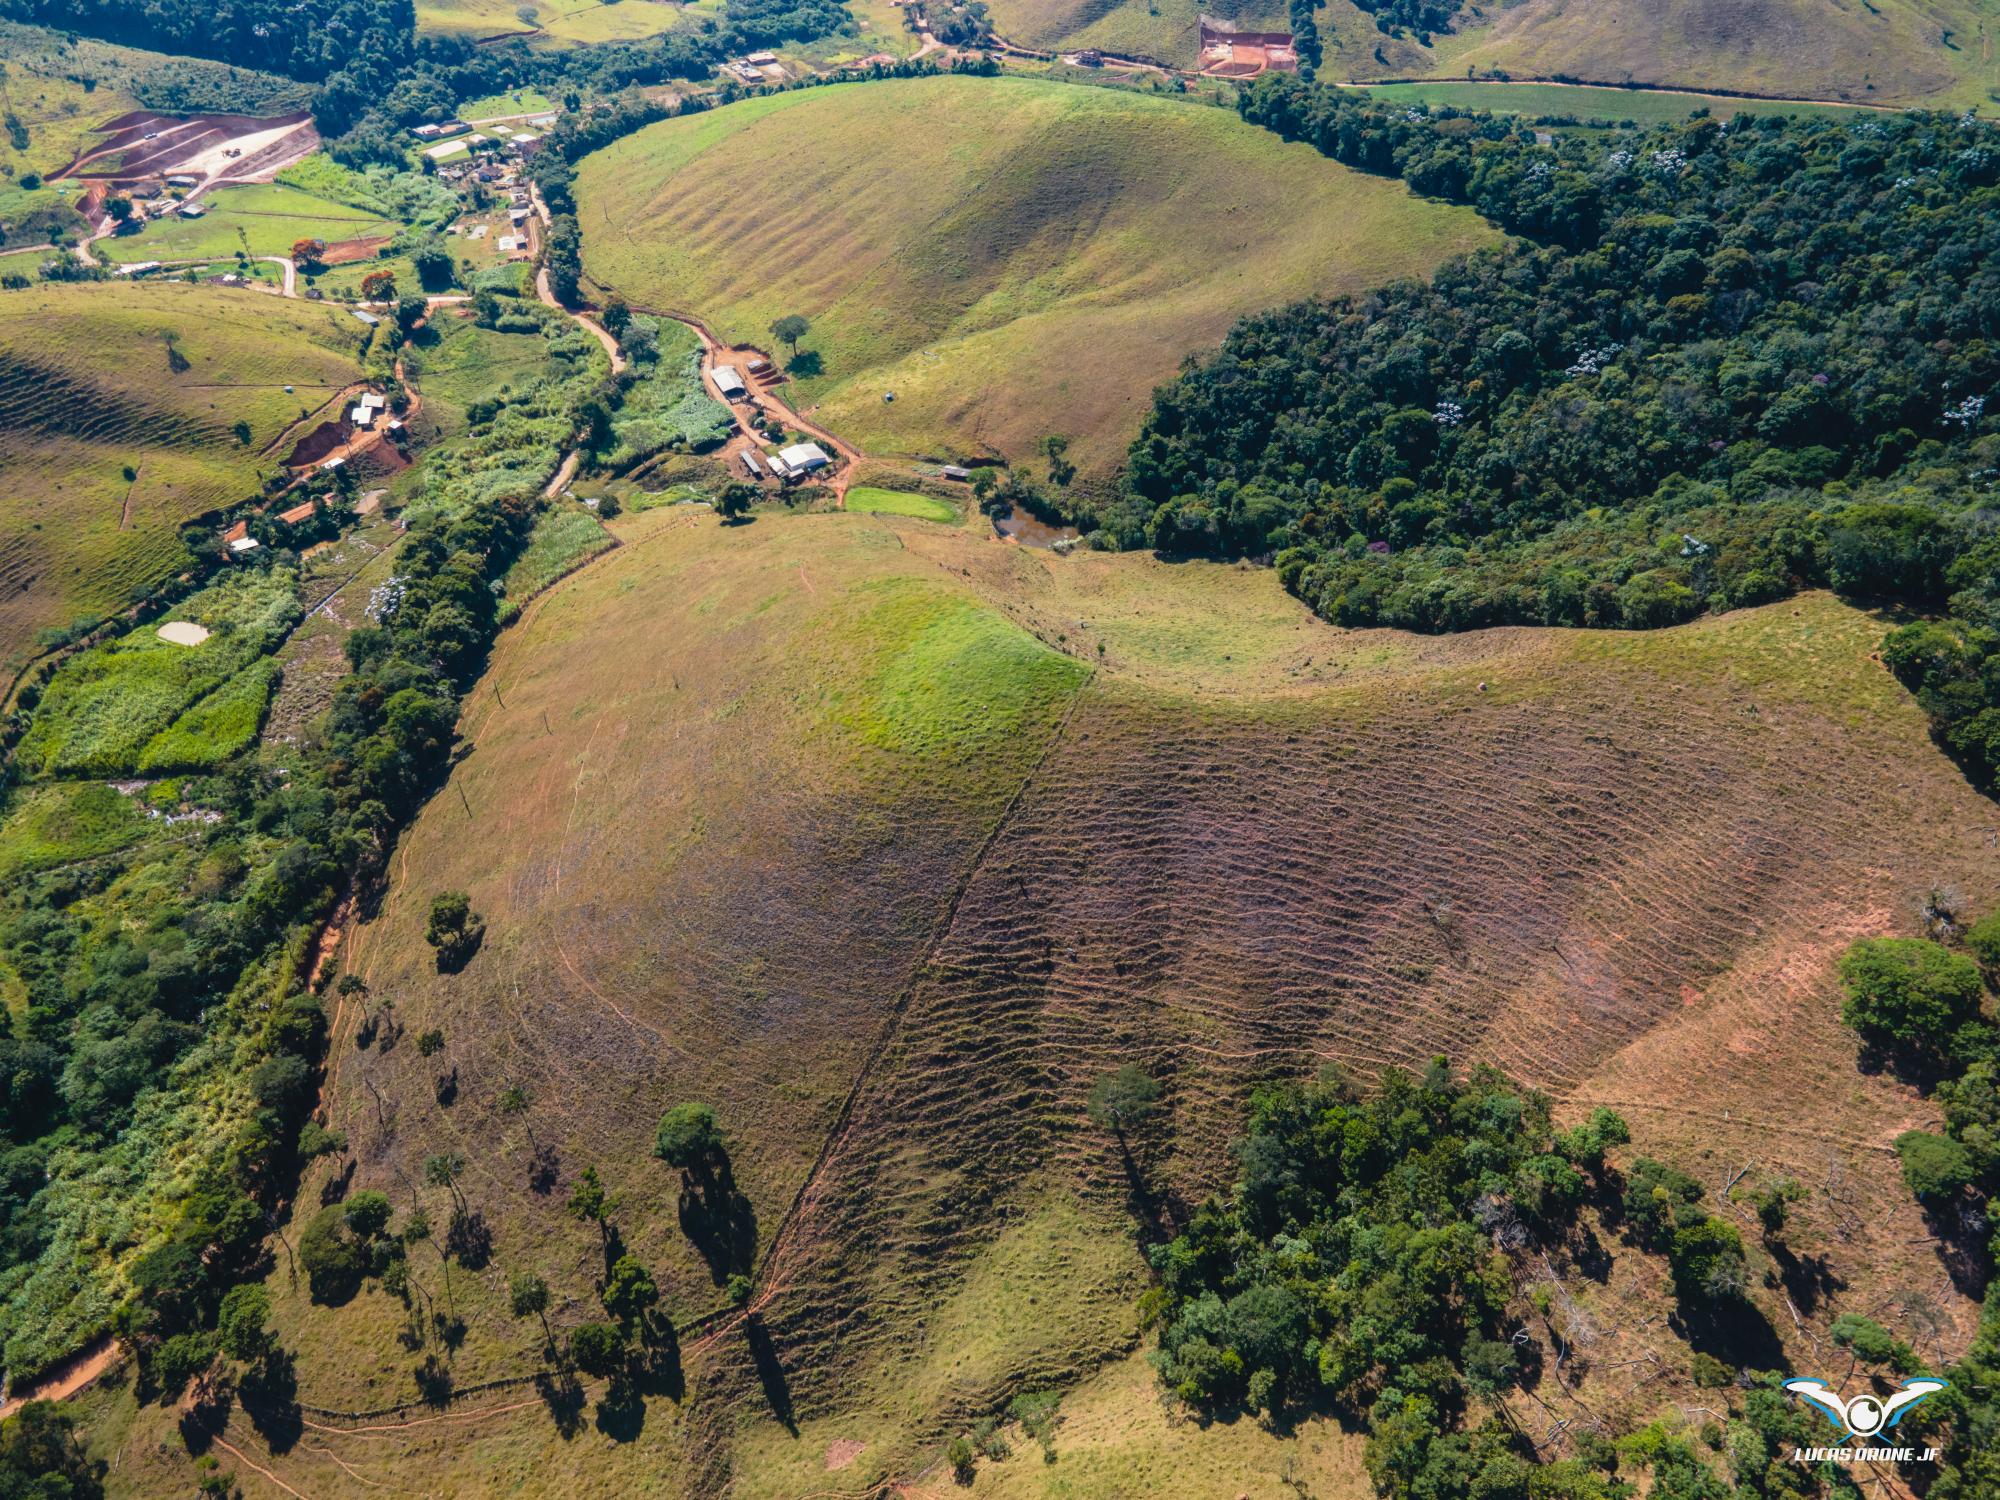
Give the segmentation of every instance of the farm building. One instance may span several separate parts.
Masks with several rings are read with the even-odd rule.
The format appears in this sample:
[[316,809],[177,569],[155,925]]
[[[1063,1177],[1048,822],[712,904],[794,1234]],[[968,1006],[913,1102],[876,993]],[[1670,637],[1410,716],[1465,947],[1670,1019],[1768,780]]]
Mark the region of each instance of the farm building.
[[742,399],[747,393],[747,388],[740,373],[734,366],[718,365],[713,369],[712,378],[718,392],[724,399],[732,401]]
[[769,51],[756,51],[748,54],[745,59],[748,63],[761,67],[777,63],[777,56]]
[[258,541],[246,536],[233,538],[228,544],[229,551],[234,555],[241,556],[257,549],[260,545]]
[[315,512],[315,501],[308,500],[279,513],[276,519],[289,526],[294,526],[310,520]]
[[1203,15],[1198,19],[1203,73],[1217,77],[1244,79],[1254,78],[1266,70],[1297,72],[1297,58],[1293,37],[1290,33],[1239,32],[1231,29],[1213,17]]
[[199,218],[205,215],[207,211],[207,206],[199,202],[188,202],[181,205],[179,211],[181,218]]
[[375,412],[365,405],[358,404],[352,408],[349,417],[350,424],[356,428],[367,429],[372,427],[375,417]]
[[352,315],[369,326],[376,326],[381,321],[377,315],[358,308],[352,310]]
[[174,188],[191,188],[197,186],[201,180],[198,176],[190,174],[175,174],[169,176],[165,179],[167,187]]
[[765,471],[755,450],[745,449],[741,456],[744,468],[752,480],[760,480],[765,477]]
[[952,465],[945,465],[939,470],[942,478],[963,482],[969,481],[971,477],[970,471],[962,466]]
[[829,457],[816,443],[807,442],[791,446],[781,450],[778,456],[784,463],[788,474],[798,474],[811,473],[832,463]]
[[116,267],[114,274],[126,276],[140,276],[161,268],[162,263],[158,261],[142,261],[129,263]]

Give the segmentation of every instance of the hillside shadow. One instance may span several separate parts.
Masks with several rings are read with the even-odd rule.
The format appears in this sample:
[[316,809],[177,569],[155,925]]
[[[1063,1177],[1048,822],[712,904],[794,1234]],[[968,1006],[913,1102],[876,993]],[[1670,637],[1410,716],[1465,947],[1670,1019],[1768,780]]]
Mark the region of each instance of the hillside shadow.
[[583,1430],[586,1393],[572,1372],[564,1370],[557,1372],[544,1372],[535,1378],[535,1388],[549,1412],[558,1435],[565,1441],[571,1440]]
[[751,1357],[766,1399],[773,1414],[790,1436],[797,1438],[799,1432],[789,1385],[773,1341],[760,1316],[753,1313],[745,1320],[746,1336]]
[[758,1227],[754,1208],[746,1196],[736,1189],[727,1167],[717,1176],[704,1182],[684,1173],[678,1205],[679,1226],[704,1259],[714,1284],[722,1285],[731,1274],[747,1274],[751,1268],[757,1243]]
[[1711,1303],[1683,1302],[1669,1318],[1670,1326],[1676,1327],[1693,1350],[1713,1356],[1735,1369],[1747,1368],[1764,1370],[1788,1368],[1782,1342],[1767,1316],[1743,1298],[1723,1298]]
[[283,1455],[298,1442],[304,1431],[303,1413],[298,1398],[295,1360],[289,1352],[279,1349],[271,1352],[242,1377],[240,1391],[245,1412],[273,1455]]

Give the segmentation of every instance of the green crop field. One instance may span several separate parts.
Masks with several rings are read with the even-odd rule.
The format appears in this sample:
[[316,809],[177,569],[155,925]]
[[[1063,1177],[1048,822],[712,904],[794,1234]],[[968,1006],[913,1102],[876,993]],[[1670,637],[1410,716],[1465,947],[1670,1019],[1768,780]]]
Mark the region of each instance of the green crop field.
[[[992,452],[1023,458],[1044,435],[1064,433],[1080,466],[1101,470],[1121,458],[1153,389],[1190,352],[1215,343],[1238,316],[1298,296],[1341,292],[1428,270],[1449,255],[1495,241],[1472,213],[1416,199],[1399,185],[1362,176],[1202,104],[1023,80],[943,77],[772,95],[651,127],[585,160],[577,185],[588,273],[641,306],[697,314],[723,339],[773,345],[767,326],[778,316],[803,313],[815,326],[803,344],[822,372],[789,386],[786,397],[871,453],[916,455]],[[783,162],[772,191],[743,191]]]
[[[271,1441],[239,1408],[223,1437],[297,1494],[418,1488],[441,1497],[647,1492],[758,1497],[949,1491],[935,1466],[945,1435],[1029,1389],[1064,1392],[1053,1463],[1017,1433],[1012,1458],[979,1460],[973,1495],[1287,1497],[1283,1473],[1331,1500],[1361,1500],[1360,1436],[1310,1415],[1284,1425],[1176,1421],[1140,1357],[1134,1177],[1182,1206],[1229,1178],[1229,1142],[1252,1084],[1340,1060],[1357,1070],[1476,1053],[1553,1092],[1564,1117],[1612,1104],[1647,1148],[1712,1182],[1752,1157],[1770,1171],[1842,1173],[1842,1198],[1799,1202],[1793,1229],[1862,1302],[1885,1299],[1936,1264],[1886,1145],[1928,1106],[1888,1073],[1860,1074],[1832,1003],[1838,952],[1932,882],[1987,889],[2000,874],[1975,793],[1928,741],[1922,713],[1873,659],[1880,622],[1820,594],[1653,633],[1505,630],[1442,638],[1337,630],[1307,615],[1267,569],[1084,552],[1063,558],[892,515],[762,513],[739,527],[671,506],[613,522],[622,544],[529,602],[465,707],[466,755],[399,845],[380,915],[355,928],[340,959],[368,988],[334,1005],[325,1114],[351,1145],[352,1180],[438,1222],[472,1212],[492,1240],[479,1267],[411,1260],[452,1331],[447,1342],[375,1286],[330,1309],[282,1274],[267,1283],[309,1407],[383,1416],[316,1421],[310,1442]],[[585,1165],[606,1179],[618,1245],[649,1267],[678,1326],[676,1374],[623,1397],[590,1378],[571,1405],[534,1385],[540,1333],[508,1310],[510,1276],[544,1275],[558,1334],[596,1315],[600,1235],[562,1208]],[[1660,1272],[1605,1228],[1603,1277],[1564,1276],[1603,1352],[1571,1390],[1625,1429],[1699,1401],[1681,1333],[1657,1316]],[[691,1097],[715,1106],[742,1202],[726,1245],[709,1241],[652,1144],[662,1110]],[[87,1411],[122,1494],[166,1493],[183,1466],[172,1405],[138,1405],[126,1381],[92,1394]],[[1164,1117],[1126,1156],[1084,1109],[1094,1079],[1136,1060],[1166,1084]],[[487,934],[463,972],[442,974],[423,934],[434,894],[463,889]],[[702,1326],[732,1265],[757,1267],[750,1307]],[[414,1373],[431,1357],[465,1398],[424,1410]],[[1789,1339],[1791,1324],[1754,1245],[1753,1299]],[[313,1206],[341,1163],[312,1165],[296,1201]],[[462,1158],[455,1188],[424,1182],[427,1158]],[[98,839],[125,836],[108,803]]]
[[1995,56],[2000,14],[1988,0],[1878,0],[1862,6],[1830,0],[1748,0],[1727,4],[1650,4],[1640,0],[1523,0],[1519,4],[1484,6],[1463,13],[1455,34],[1439,36],[1431,48],[1383,36],[1364,12],[1337,0],[1322,18],[1328,76],[1461,79],[1491,70],[1516,78],[1564,78],[1604,84],[1638,83],[1848,103],[1995,110],[2000,97],[2000,63]]
[[404,227],[392,219],[276,182],[225,187],[203,196],[209,212],[197,219],[173,217],[145,225],[139,232],[99,241],[100,250],[116,262],[209,260],[244,252],[252,256],[287,256],[298,238],[321,238],[330,244],[345,240],[387,238]]
[[848,490],[844,499],[845,508],[855,512],[897,515],[954,524],[961,519],[957,509],[944,501],[924,495],[870,486],[856,486]]
[[[9,498],[0,511],[0,661],[17,661],[31,651],[36,632],[109,611],[154,588],[187,560],[178,535],[183,522],[254,495],[276,458],[268,452],[290,425],[357,377],[362,328],[343,309],[179,283],[132,284],[46,284],[0,296],[0,480]],[[247,443],[233,429],[247,426]]]
[[[276,648],[299,615],[295,575],[281,570],[228,576],[155,621],[68,660],[47,688],[30,729],[17,748],[17,763],[31,776],[94,776],[207,769],[251,742],[276,680],[260,657]],[[198,625],[207,638],[191,642],[173,640],[165,628],[177,622]]]
[[521,389],[553,370],[548,344],[539,332],[520,333],[480,327],[468,317],[446,315],[435,319],[406,356],[406,364],[420,384],[428,413],[447,434],[463,428],[467,409],[481,399]]

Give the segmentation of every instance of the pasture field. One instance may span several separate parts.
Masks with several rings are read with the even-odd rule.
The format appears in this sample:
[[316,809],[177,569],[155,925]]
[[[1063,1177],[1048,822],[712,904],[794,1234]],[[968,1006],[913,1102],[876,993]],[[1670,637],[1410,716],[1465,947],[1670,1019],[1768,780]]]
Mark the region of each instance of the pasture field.
[[178,283],[41,285],[0,296],[0,481],[9,498],[0,511],[0,661],[16,662],[31,654],[37,632],[114,610],[150,591],[187,561],[179,527],[201,515],[255,495],[285,429],[357,378],[362,326],[340,308]]
[[[993,0],[988,9],[998,32],[1017,44],[1044,50],[1072,50],[1089,47],[1181,68],[1194,68],[1200,65],[1199,16],[1205,11],[1218,15],[1217,7],[1198,0],[1084,0]],[[1229,13],[1229,24],[1244,31],[1290,31],[1286,5],[1270,0],[1256,0]]]
[[[1121,459],[1154,389],[1187,353],[1216,342],[1239,315],[1280,302],[1424,273],[1446,257],[1496,240],[1472,212],[1424,201],[1197,103],[1026,80],[942,77],[770,95],[650,127],[586,159],[577,181],[587,272],[640,306],[699,315],[724,341],[772,344],[768,324],[796,312],[815,325],[802,347],[819,365],[793,363],[787,399],[871,453],[913,456],[997,453],[1023,459],[1046,434],[1069,435],[1073,460],[1089,471]],[[787,163],[785,193],[744,193],[772,160]]]
[[[360,1412],[416,1401],[415,1365],[435,1354],[457,1383],[523,1382],[271,1447],[239,1407],[225,1440],[301,1494],[419,1486],[434,1494],[858,1494],[897,1476],[944,1494],[943,1439],[1026,1389],[1066,1391],[1053,1465],[1018,1435],[1012,1460],[980,1463],[975,1495],[1177,1494],[1282,1498],[1285,1471],[1350,1500],[1357,1440],[1328,1425],[1170,1424],[1135,1346],[1142,1269],[1131,1179],[1183,1206],[1225,1181],[1248,1089],[1323,1065],[1492,1061],[1552,1093],[1565,1122],[1602,1103],[1625,1113],[1642,1148],[1713,1184],[1748,1158],[1809,1184],[1788,1235],[1833,1273],[1799,1316],[1818,1339],[1838,1313],[1863,1309],[1899,1328],[1911,1288],[1937,1299],[1953,1351],[1973,1329],[1887,1148],[1930,1107],[1888,1073],[1863,1074],[1837,1017],[1835,959],[1853,935],[1913,929],[1916,900],[1936,883],[1989,890],[2000,875],[1977,795],[1929,743],[1921,713],[1874,659],[1881,623],[1822,594],[1648,634],[1503,630],[1437,639],[1329,628],[1284,595],[1270,570],[1082,552],[1061,558],[886,514],[762,514],[740,527],[668,506],[612,523],[622,545],[534,599],[502,640],[461,724],[470,753],[400,843],[383,909],[342,944],[342,965],[367,985],[334,1009],[326,1123],[349,1136],[358,1188],[446,1216],[446,1189],[420,1186],[427,1156],[461,1153],[460,1191],[491,1234],[490,1260],[451,1273],[463,1341],[398,1344],[405,1308],[373,1288],[330,1310],[273,1277],[277,1326],[312,1406]],[[632,1409],[587,1380],[566,1438],[531,1384],[540,1332],[507,1312],[508,1276],[545,1275],[559,1332],[596,1315],[601,1240],[562,1208],[586,1164],[615,1194],[618,1243],[650,1267],[679,1326],[678,1371]],[[1601,1332],[1582,1398],[1624,1423],[1698,1403],[1685,1342],[1658,1317],[1664,1269],[1598,1224],[1609,1272],[1555,1271]],[[690,1209],[651,1145],[661,1111],[688,1098],[716,1107],[743,1202],[718,1222]],[[120,1494],[166,1489],[174,1415],[113,1386],[90,1397]],[[1164,1116],[1127,1163],[1083,1108],[1094,1079],[1134,1060],[1165,1083]],[[487,936],[463,972],[442,975],[422,934],[433,895],[465,890]],[[1811,1355],[1751,1244],[1755,1338]],[[753,1265],[748,1309],[726,1314],[722,1280]],[[314,1204],[334,1164],[318,1164],[297,1199]],[[408,1039],[434,1027],[444,1045],[427,1058]]]
[[[533,0],[534,20],[522,20],[519,0],[423,0],[415,7],[418,31],[490,36],[535,34],[537,42],[558,47],[641,40],[684,28],[721,12],[720,0],[701,0],[685,5],[661,0]],[[489,111],[505,114],[546,107],[545,102]]]
[[945,501],[926,495],[871,486],[855,486],[846,493],[844,504],[849,511],[904,516],[955,525],[961,518],[959,510]]
[[1640,0],[1525,0],[1515,5],[1481,5],[1462,14],[1454,34],[1438,36],[1430,48],[1384,38],[1366,14],[1341,3],[1323,12],[1328,76],[1461,79],[1491,70],[1516,78],[1565,78],[1601,84],[1644,83],[1697,90],[1706,88],[1783,98],[1910,107],[2000,109],[1999,15],[1987,0],[1878,0],[1856,7],[1829,0],[1733,0],[1660,6]]
[[1684,120],[1697,109],[1704,109],[1719,120],[1741,114],[1781,113],[1811,117],[1859,119],[1854,105],[1783,104],[1723,96],[1640,89],[1582,87],[1554,84],[1461,81],[1372,85],[1366,91],[1379,99],[1533,117],[1570,115],[1586,122],[1622,123],[1629,120],[1641,127]]
[[545,112],[560,113],[560,105],[537,88],[523,87],[464,102],[459,108],[459,118],[474,123],[497,118],[506,118],[523,114]]
[[252,256],[287,256],[296,240],[315,236],[331,244],[346,240],[385,238],[401,231],[401,223],[368,210],[322,198],[281,182],[225,186],[203,196],[209,212],[196,220],[176,216],[147,224],[137,233],[99,240],[97,249],[114,262],[208,260],[234,255],[240,250]]

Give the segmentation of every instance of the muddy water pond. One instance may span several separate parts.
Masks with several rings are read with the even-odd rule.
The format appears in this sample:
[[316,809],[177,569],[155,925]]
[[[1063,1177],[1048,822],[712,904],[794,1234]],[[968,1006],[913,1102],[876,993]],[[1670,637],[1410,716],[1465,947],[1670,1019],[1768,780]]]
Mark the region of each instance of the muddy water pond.
[[1048,549],[1060,542],[1075,540],[1079,534],[1076,528],[1071,526],[1052,526],[1038,519],[1017,505],[1006,517],[996,519],[993,524],[997,535],[1025,546]]

